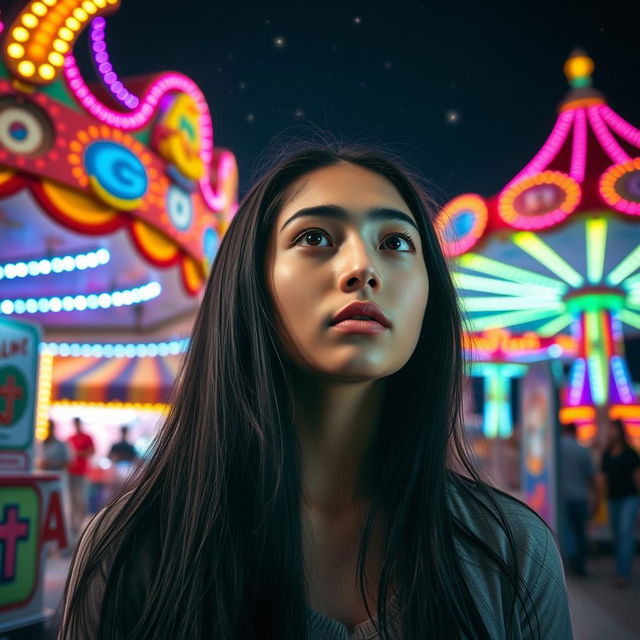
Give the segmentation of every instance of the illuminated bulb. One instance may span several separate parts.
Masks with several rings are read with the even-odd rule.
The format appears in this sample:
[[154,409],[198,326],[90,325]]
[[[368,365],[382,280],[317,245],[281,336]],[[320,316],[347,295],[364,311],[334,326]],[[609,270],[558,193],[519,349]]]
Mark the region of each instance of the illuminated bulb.
[[97,9],[94,3],[89,0],[85,0],[82,4],[82,7],[88,14],[93,15],[97,10]]
[[25,52],[23,47],[20,43],[15,42],[10,44],[7,48],[7,53],[10,57],[15,59],[22,58]]
[[29,33],[24,27],[18,26],[12,32],[12,36],[16,41],[21,42],[25,42],[29,37]]
[[52,45],[55,51],[59,52],[60,54],[64,54],[68,52],[69,48],[69,45],[64,41],[60,39],[55,39]]
[[78,8],[74,9],[73,14],[76,19],[82,22],[86,21],[88,18],[87,12],[84,10],[78,7]]
[[65,22],[65,23],[69,28],[75,31],[79,30],[81,26],[80,22],[73,17],[69,16]]
[[60,67],[64,64],[64,60],[63,56],[59,53],[55,51],[49,54],[48,59],[51,64],[55,66]]
[[22,60],[18,65],[17,69],[20,75],[24,77],[31,77],[35,72],[35,65],[31,61],[27,60]]
[[25,27],[30,28],[35,28],[38,24],[38,18],[34,15],[29,13],[25,13],[22,17],[22,23]]
[[57,0],[43,0],[44,4],[50,7],[52,7],[56,4]]
[[94,0],[94,4],[99,8],[104,8],[106,5],[106,0]]
[[68,28],[66,27],[62,27],[59,31],[59,37],[65,41],[69,41],[73,40],[74,36],[73,32]]
[[47,12],[47,7],[41,2],[35,2],[31,7],[31,11],[37,16],[41,17],[45,15]]
[[45,64],[40,65],[38,69],[38,73],[44,80],[49,80],[54,78],[56,73],[54,67],[47,63],[43,63]]

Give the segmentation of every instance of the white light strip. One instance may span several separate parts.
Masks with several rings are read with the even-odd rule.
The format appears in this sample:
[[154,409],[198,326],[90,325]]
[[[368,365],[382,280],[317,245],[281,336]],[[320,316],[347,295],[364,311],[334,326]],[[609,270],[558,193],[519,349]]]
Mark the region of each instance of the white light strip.
[[5,315],[16,314],[20,315],[25,313],[29,314],[68,311],[78,311],[102,309],[107,309],[113,307],[127,306],[148,301],[157,297],[161,294],[162,288],[159,282],[153,281],[144,285],[131,289],[85,295],[81,294],[73,296],[72,295],[21,299],[5,299],[0,301],[0,313]]
[[97,250],[79,254],[14,262],[0,265],[0,280],[7,279],[21,278],[59,273],[90,269],[105,265],[110,261],[111,255],[107,249],[102,248]]
[[149,357],[176,355],[186,352],[189,344],[189,338],[182,338],[163,342],[151,343],[111,343],[107,344],[97,343],[40,343],[40,352],[55,356],[70,357],[120,358]]

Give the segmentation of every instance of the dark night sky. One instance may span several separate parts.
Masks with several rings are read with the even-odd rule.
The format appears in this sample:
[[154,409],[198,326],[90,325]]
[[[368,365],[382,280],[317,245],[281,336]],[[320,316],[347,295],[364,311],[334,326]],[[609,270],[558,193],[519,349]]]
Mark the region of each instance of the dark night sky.
[[[214,144],[231,149],[239,161],[241,193],[245,193],[266,149],[277,135],[302,135],[317,127],[341,136],[364,141],[382,141],[413,164],[433,184],[436,198],[444,199],[466,190],[491,195],[516,173],[542,144],[554,123],[556,106],[568,88],[561,68],[572,47],[580,44],[595,59],[594,85],[606,94],[616,112],[640,126],[640,105],[637,88],[640,66],[637,44],[637,16],[630,16],[631,2],[610,4],[619,8],[609,12],[602,3],[503,2],[410,3],[388,2],[223,2],[123,0],[121,8],[107,22],[107,42],[114,67],[121,77],[171,69],[183,72],[195,80],[204,91],[213,114]],[[86,42],[80,42],[75,53],[86,51]]]

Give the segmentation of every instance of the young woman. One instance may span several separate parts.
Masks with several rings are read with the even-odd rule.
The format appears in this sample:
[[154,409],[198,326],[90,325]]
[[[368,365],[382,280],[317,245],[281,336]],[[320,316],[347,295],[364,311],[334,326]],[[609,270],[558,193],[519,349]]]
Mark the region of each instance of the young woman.
[[640,497],[640,457],[628,442],[624,425],[619,419],[609,422],[607,437],[607,445],[603,453],[601,467],[606,483],[606,493],[616,558],[617,572],[614,582],[618,587],[627,587],[629,583],[635,546],[635,530]]
[[[433,212],[415,176],[386,154],[353,146],[305,145],[282,158],[256,183],[242,203],[221,244],[210,275],[169,416],[134,487],[94,518],[76,551],[65,593],[61,640],[83,638],[328,640],[337,638],[424,639],[572,638],[567,598],[557,544],[544,522],[524,504],[488,486],[469,462],[459,421],[462,367],[461,324],[454,288],[434,229]],[[347,319],[357,315],[379,321]]]

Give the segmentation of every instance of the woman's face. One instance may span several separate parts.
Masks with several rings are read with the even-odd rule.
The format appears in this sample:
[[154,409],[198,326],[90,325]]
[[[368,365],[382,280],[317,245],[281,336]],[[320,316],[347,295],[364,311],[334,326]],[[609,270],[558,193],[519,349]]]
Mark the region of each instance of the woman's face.
[[[266,271],[269,292],[275,308],[277,325],[291,361],[308,372],[349,381],[363,381],[388,376],[400,369],[410,358],[418,341],[428,298],[429,282],[415,218],[394,186],[382,176],[353,164],[344,162],[310,172],[294,183],[271,231],[266,254]],[[372,301],[383,311],[392,325],[381,333],[370,335],[343,332],[330,325],[335,314],[351,301]],[[369,217],[373,209],[380,217]],[[399,233],[408,234],[410,241],[402,237]]]

